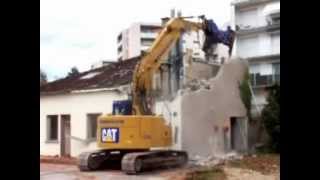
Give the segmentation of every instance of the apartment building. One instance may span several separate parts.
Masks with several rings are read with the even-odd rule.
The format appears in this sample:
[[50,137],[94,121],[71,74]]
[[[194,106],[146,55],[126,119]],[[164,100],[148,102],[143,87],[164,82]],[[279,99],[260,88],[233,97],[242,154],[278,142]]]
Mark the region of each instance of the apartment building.
[[249,69],[251,78],[251,82],[255,96],[254,100],[253,115],[258,115],[259,110],[261,110],[266,103],[267,92],[265,88],[277,82],[280,83],[280,0],[237,0],[232,2],[231,6],[232,10],[232,25],[235,30],[236,28],[236,39],[233,54],[237,56],[248,60],[250,67]]
[[139,56],[151,46],[161,28],[161,24],[153,23],[134,23],[128,28],[124,30],[118,35],[117,40],[117,56],[118,61],[135,57]]

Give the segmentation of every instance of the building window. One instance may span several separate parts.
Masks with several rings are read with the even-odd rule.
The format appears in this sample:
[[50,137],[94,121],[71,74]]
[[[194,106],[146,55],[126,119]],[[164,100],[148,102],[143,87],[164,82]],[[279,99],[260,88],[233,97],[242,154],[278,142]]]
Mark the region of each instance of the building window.
[[251,65],[250,68],[250,78],[252,86],[256,87],[257,86],[268,86],[272,85],[276,83],[280,83],[280,63],[271,63],[269,64],[259,64]]
[[243,58],[250,57],[258,56],[260,55],[259,44],[259,40],[258,36],[254,35],[250,35],[248,36],[239,37],[238,39],[237,46],[237,54],[241,57],[245,57]]
[[122,34],[119,34],[119,36],[117,38],[118,44],[122,39]]
[[142,38],[141,41],[141,45],[144,46],[151,46],[154,41],[154,39],[152,38]]
[[276,54],[280,53],[280,33],[276,33],[271,35],[272,51],[273,54]]
[[252,8],[254,9],[244,9],[237,12],[236,13],[236,24],[240,26],[240,29],[244,29],[253,28],[257,26],[258,24],[258,9],[256,8]]
[[122,46],[123,45],[119,46],[117,50],[119,54],[120,53],[122,52]]
[[280,63],[274,63],[272,64],[273,68],[273,76],[274,74],[273,79],[274,77],[273,81],[280,84]]
[[156,26],[142,25],[141,26],[141,32],[147,33],[151,33],[158,32],[161,30],[161,27]]
[[102,114],[100,113],[95,113],[91,114],[87,114],[87,138],[90,139],[96,139],[97,127],[97,121],[98,117]]
[[58,115],[48,115],[47,118],[47,140],[50,141],[57,141],[58,139]]
[[175,126],[175,130],[174,133],[175,131],[174,136],[174,141],[176,145],[178,142],[178,128],[179,127]]

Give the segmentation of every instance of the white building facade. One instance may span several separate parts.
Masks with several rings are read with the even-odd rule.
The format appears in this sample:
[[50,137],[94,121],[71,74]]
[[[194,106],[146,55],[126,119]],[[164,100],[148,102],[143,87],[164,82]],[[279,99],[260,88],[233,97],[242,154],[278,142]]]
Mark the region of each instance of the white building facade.
[[40,155],[77,156],[82,152],[94,150],[98,149],[96,141],[97,118],[103,114],[112,114],[113,101],[128,99],[133,70],[139,59],[135,58],[121,62],[113,63],[108,65],[87,71],[73,77],[69,77],[48,83],[40,87]]
[[254,114],[261,110],[266,103],[267,92],[263,89],[275,83],[280,83],[280,0],[237,0],[232,3],[232,25],[235,30],[236,28],[236,37],[233,54],[237,56],[248,60],[250,65],[249,71],[250,71],[251,82],[255,95],[253,111]]
[[108,90],[101,90],[94,92],[87,91],[81,92],[74,92],[70,94],[66,94],[41,96],[40,101],[40,155],[67,155],[76,156],[82,152],[97,149],[96,138],[96,120],[99,115],[113,112],[112,111],[112,102],[115,100],[127,99],[127,95],[114,90],[110,89]]
[[118,57],[117,57],[119,61],[139,56],[142,54],[142,51],[145,51],[150,47],[157,36],[159,31],[161,30],[161,24],[153,23],[134,23],[128,28],[124,30],[118,35],[117,40],[117,53]]

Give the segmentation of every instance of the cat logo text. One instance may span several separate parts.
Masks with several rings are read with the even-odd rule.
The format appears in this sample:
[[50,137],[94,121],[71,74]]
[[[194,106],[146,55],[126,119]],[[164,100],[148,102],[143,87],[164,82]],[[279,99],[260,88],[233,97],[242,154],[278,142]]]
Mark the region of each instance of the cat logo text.
[[102,142],[111,143],[118,143],[119,141],[119,128],[102,128],[102,132],[101,130],[102,136]]

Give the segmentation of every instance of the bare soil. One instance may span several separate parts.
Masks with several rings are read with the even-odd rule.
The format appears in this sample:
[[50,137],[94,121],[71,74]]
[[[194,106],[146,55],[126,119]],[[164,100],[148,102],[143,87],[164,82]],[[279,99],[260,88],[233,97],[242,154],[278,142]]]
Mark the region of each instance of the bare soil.
[[77,158],[72,157],[68,156],[63,157],[55,156],[46,156],[40,155],[40,163],[46,163],[61,164],[65,164],[76,165],[78,161]]

